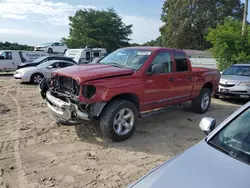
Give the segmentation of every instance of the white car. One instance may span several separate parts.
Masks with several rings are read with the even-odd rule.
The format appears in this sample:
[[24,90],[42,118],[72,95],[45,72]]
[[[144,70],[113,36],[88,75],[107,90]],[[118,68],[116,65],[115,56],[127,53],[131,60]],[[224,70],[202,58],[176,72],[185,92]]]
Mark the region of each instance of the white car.
[[64,54],[67,50],[68,49],[66,45],[62,43],[58,42],[53,42],[55,43],[51,42],[53,43],[47,43],[35,46],[34,50],[37,51],[44,51],[50,53],[62,53]]
[[35,84],[39,84],[43,78],[51,78],[51,74],[52,72],[61,68],[63,68],[76,65],[76,64],[73,63],[68,61],[56,60],[51,60],[53,61],[48,61],[38,65],[39,66],[31,67],[27,67],[19,69],[14,73],[14,78],[17,79],[21,80],[21,82],[30,82]]

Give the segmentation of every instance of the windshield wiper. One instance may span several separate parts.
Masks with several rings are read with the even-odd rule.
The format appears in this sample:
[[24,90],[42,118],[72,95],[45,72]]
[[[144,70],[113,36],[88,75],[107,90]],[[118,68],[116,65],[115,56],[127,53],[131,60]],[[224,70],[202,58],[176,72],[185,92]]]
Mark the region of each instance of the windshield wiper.
[[224,148],[210,141],[209,143],[208,141],[208,144],[215,148],[216,149],[217,149],[226,154],[229,156],[230,156],[235,159],[247,164],[250,164],[250,160],[248,155],[243,152],[237,152],[230,150],[232,151],[227,150]]
[[[209,140],[208,144],[215,148],[228,155],[233,157],[230,151],[229,151],[222,147],[217,145],[210,141]],[[235,157],[234,156],[234,158],[235,158]]]

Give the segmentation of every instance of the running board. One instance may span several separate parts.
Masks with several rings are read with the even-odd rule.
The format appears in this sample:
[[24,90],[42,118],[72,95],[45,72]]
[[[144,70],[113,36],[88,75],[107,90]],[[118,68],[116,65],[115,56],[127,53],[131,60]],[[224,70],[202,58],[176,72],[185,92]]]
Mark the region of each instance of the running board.
[[147,118],[153,116],[162,114],[167,112],[174,111],[180,109],[180,107],[184,105],[186,103],[182,103],[184,104],[172,105],[167,107],[159,108],[153,110],[141,112],[140,114],[140,118]]

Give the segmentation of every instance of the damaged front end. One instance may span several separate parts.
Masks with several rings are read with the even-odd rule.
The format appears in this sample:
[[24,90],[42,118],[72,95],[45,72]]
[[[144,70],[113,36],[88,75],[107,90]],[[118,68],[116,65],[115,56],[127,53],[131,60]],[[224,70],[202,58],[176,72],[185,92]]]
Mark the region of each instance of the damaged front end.
[[39,86],[41,95],[43,99],[46,99],[47,105],[49,108],[53,117],[57,120],[61,122],[75,121],[82,120],[92,120],[99,117],[103,109],[107,102],[93,103],[85,103],[80,101],[79,99],[81,95],[89,97],[89,95],[93,95],[93,88],[83,87],[79,85],[77,81],[72,78],[61,76],[54,76],[51,80],[43,79]]

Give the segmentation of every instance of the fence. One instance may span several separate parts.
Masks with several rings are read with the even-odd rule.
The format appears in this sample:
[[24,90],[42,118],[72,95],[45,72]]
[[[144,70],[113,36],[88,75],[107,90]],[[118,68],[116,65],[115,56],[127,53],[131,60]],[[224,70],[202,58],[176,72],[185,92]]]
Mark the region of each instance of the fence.
[[217,64],[215,59],[211,58],[190,58],[192,67],[196,67],[211,68],[215,68],[215,69],[217,68]]

